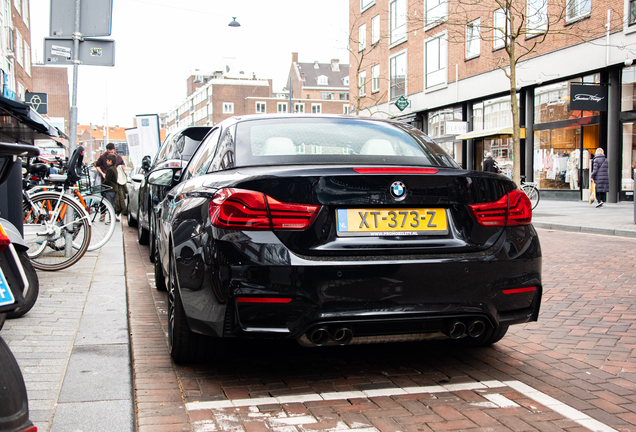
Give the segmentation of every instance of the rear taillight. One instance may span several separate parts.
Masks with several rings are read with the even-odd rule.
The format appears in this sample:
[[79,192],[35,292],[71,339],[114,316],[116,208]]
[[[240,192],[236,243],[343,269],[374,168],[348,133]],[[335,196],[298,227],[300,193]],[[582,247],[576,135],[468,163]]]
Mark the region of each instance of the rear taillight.
[[430,168],[414,168],[392,167],[383,167],[381,168],[354,168],[353,170],[358,173],[363,174],[436,174],[438,171],[438,169]]
[[532,206],[526,194],[518,188],[507,193],[500,199],[494,202],[473,204],[469,205],[479,224],[483,226],[517,226],[530,224],[532,220]]
[[9,238],[1,224],[0,225],[0,252],[4,251],[9,244],[11,243]]
[[320,206],[303,204],[284,203],[276,200],[263,193],[254,191],[229,188],[220,190],[214,197],[210,204],[210,215],[212,223],[215,227],[242,230],[302,230],[307,228],[313,221],[318,212]]

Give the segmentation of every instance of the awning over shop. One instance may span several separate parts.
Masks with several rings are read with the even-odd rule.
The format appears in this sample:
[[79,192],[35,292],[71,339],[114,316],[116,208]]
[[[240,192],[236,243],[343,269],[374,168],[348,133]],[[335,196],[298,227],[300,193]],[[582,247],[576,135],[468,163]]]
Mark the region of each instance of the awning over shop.
[[[455,137],[458,140],[468,140],[472,139],[489,137],[500,136],[512,136],[513,132],[513,126],[508,126],[506,127],[496,128],[474,131],[459,135]],[[525,128],[521,128],[521,139],[525,138]]]
[[0,141],[4,142],[21,143],[33,145],[36,139],[52,139],[68,138],[65,134],[60,131],[29,106],[0,96]]

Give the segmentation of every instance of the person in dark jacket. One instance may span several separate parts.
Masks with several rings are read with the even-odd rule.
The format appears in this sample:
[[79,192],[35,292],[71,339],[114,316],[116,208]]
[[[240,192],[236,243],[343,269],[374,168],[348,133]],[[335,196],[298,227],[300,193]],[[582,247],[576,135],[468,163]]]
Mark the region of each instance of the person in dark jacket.
[[[119,185],[117,182],[117,171],[115,165],[117,160],[115,155],[107,155],[106,159],[107,167],[103,184],[112,188],[107,191],[103,192],[103,196],[113,205],[113,208],[115,208],[115,202],[117,194],[119,190]],[[115,221],[107,221],[106,224],[110,223]]]
[[606,194],[609,190],[608,161],[604,154],[603,149],[599,148],[595,151],[595,156],[592,162],[593,167],[592,168],[591,179],[596,183],[596,197],[597,203],[596,207],[602,207],[606,199]]
[[499,171],[495,161],[491,152],[487,152],[486,154],[486,158],[483,162],[482,166],[482,170],[485,171],[489,172],[498,173]]

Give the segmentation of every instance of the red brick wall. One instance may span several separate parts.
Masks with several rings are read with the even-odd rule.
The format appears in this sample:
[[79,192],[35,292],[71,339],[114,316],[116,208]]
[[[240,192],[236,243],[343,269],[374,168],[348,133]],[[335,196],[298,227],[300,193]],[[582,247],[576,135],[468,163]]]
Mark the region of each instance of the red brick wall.
[[[212,116],[213,124],[217,124],[223,120],[234,115],[243,115],[248,114],[248,108],[246,97],[256,97],[271,98],[273,93],[271,80],[269,80],[269,86],[235,85],[229,85],[215,84],[213,87],[213,114]],[[233,114],[223,114],[223,102],[234,103],[234,110]]]
[[69,85],[68,84],[68,68],[32,66],[32,77],[33,83],[31,91],[36,92],[47,93],[48,97],[48,117],[65,117],[65,133],[69,134],[70,116]]
[[[20,32],[23,40],[22,50],[23,58],[23,62],[21,66],[17,60],[17,52],[16,55],[15,65],[16,85],[16,93],[17,95],[18,83],[23,84],[25,91],[31,91],[33,84],[32,76],[26,73],[24,69],[24,44],[27,43],[30,49],[27,51],[27,55],[31,58],[31,51],[32,47],[30,30],[24,22],[22,15],[22,10],[19,11],[15,9],[15,4],[13,0],[10,1],[14,28]],[[14,45],[17,51],[17,33],[14,32]],[[25,2],[29,0],[21,0]]]
[[[367,97],[361,99],[364,107],[388,102],[389,57],[407,48],[407,95],[424,91],[424,40],[444,31],[449,33],[447,79],[449,83],[455,81],[455,65],[458,65],[459,80],[496,69],[501,64],[508,64],[508,57],[502,49],[493,52],[491,40],[480,41],[480,56],[466,61],[464,39],[465,27],[448,22],[437,26],[427,31],[423,27],[424,1],[408,1],[408,40],[389,49],[388,37],[389,27],[388,18],[389,0],[376,0],[374,5],[360,14],[360,0],[349,0],[350,6],[349,26],[351,30],[350,47],[350,85],[351,99],[354,104],[358,91],[358,65],[367,72]],[[527,58],[558,50],[582,42],[582,39],[604,36],[608,8],[612,10],[612,31],[622,31],[623,0],[609,0],[601,3],[592,2],[592,11],[590,17],[568,25],[562,20],[554,26],[544,42],[536,46]],[[493,13],[497,6],[493,0],[481,1],[459,13],[459,0],[449,0],[449,16],[455,23],[464,22],[480,17],[483,35],[492,35],[492,30],[483,27],[492,25]],[[371,44],[371,19],[380,14],[381,39],[375,48]],[[376,64],[380,64],[380,92],[371,95],[371,67]],[[367,34],[367,47],[362,53],[358,53],[358,27],[366,22]],[[564,7],[566,0],[561,0],[558,5],[552,4],[548,13],[554,14]],[[524,46],[529,49],[539,38],[524,39]]]

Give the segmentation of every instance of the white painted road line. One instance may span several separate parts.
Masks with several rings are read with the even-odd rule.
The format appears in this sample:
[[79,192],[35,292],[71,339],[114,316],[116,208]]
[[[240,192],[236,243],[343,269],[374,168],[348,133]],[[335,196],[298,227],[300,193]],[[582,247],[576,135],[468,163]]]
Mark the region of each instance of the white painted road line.
[[[590,430],[597,432],[617,432],[616,430],[561,402],[519,381],[487,381],[458,384],[371,390],[363,391],[333,392],[317,394],[305,394],[293,396],[270,397],[229,400],[186,403],[186,410],[210,410],[237,407],[252,407],[258,405],[300,403],[318,401],[330,401],[351,399],[394,396],[418,394],[431,394],[435,393],[472,390],[485,390],[495,388],[508,387]],[[486,407],[512,408],[520,406],[503,395],[495,393],[496,394],[481,394],[490,402],[482,404]],[[310,422],[309,418],[303,418],[295,421]]]

